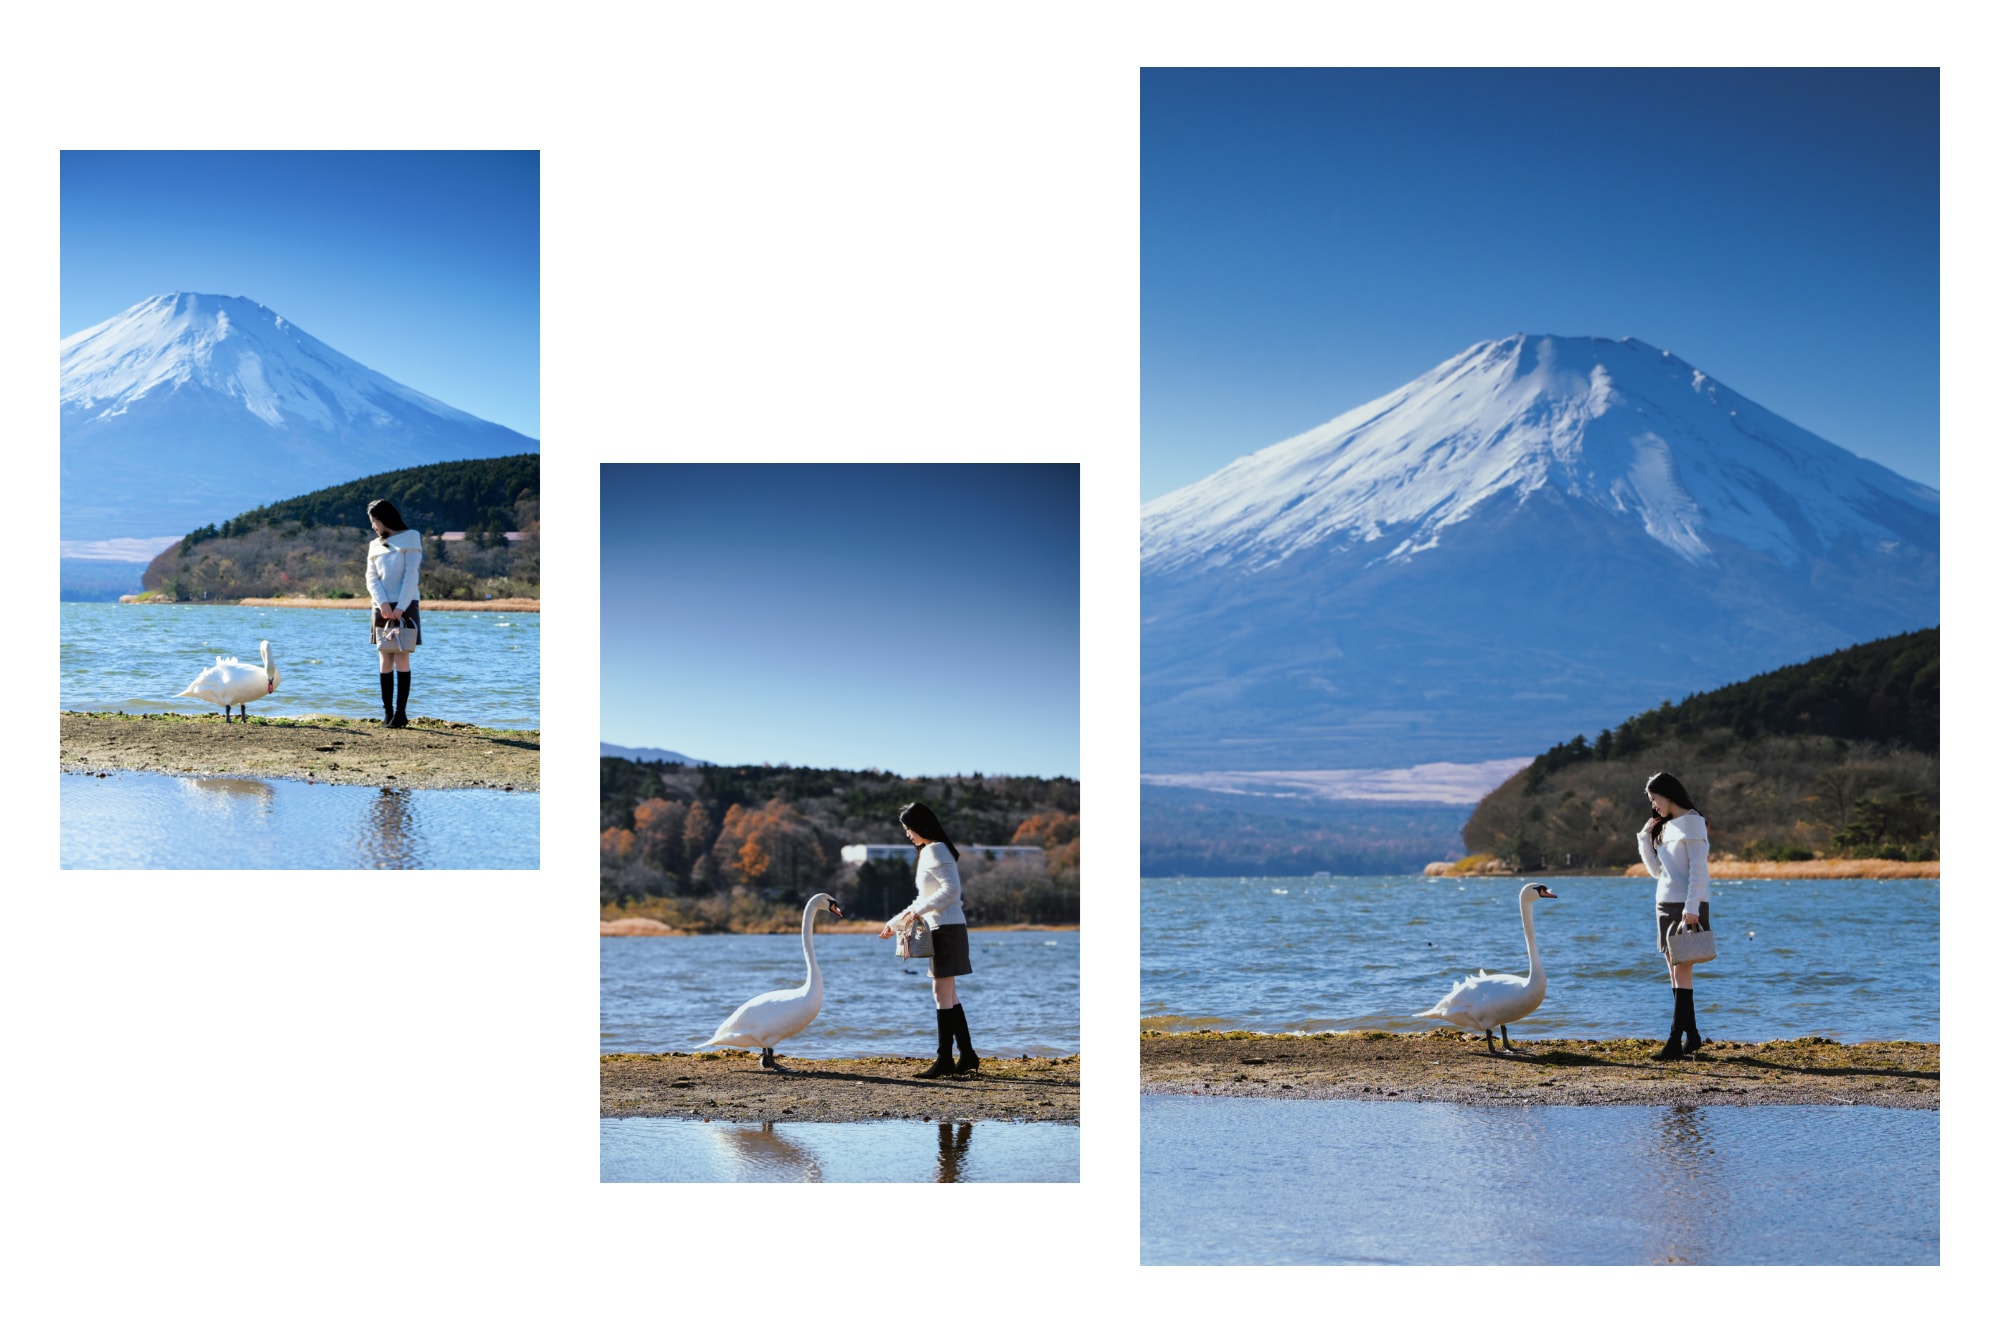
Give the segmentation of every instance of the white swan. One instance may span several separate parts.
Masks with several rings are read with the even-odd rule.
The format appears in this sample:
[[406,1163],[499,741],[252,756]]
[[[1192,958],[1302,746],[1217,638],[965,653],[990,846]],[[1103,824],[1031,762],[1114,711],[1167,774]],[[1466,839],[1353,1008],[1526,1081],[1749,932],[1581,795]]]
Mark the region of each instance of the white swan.
[[774,1046],[802,1031],[814,1021],[823,1005],[824,979],[816,959],[812,932],[818,910],[823,907],[837,917],[845,916],[837,902],[827,893],[817,893],[806,902],[799,931],[808,973],[807,982],[796,988],[765,993],[744,1003],[718,1027],[714,1035],[699,1046],[731,1046],[761,1049],[760,1067],[776,1070]]
[[1492,1028],[1501,1029],[1503,1050],[1514,1050],[1507,1038],[1506,1025],[1520,1020],[1535,1010],[1545,997],[1547,981],[1538,953],[1533,923],[1533,904],[1537,898],[1556,898],[1544,884],[1528,883],[1519,894],[1520,913],[1529,956],[1529,976],[1482,972],[1465,978],[1429,1010],[1414,1016],[1442,1018],[1460,1027],[1484,1031],[1489,1051],[1493,1053]]
[[274,692],[282,677],[273,662],[269,641],[260,641],[261,667],[237,659],[217,657],[215,665],[202,671],[189,686],[176,697],[193,696],[221,706],[228,721],[232,706],[242,705],[242,715],[247,721],[247,702]]

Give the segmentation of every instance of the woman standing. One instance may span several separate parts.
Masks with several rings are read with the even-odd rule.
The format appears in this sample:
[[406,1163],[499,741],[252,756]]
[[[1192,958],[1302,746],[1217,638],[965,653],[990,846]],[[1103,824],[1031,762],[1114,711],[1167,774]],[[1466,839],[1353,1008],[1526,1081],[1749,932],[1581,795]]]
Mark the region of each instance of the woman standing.
[[[1678,923],[1689,929],[1709,929],[1708,826],[1681,782],[1669,773],[1659,772],[1648,779],[1644,788],[1655,813],[1638,835],[1639,852],[1647,868],[1656,878],[1656,911],[1658,950],[1664,956],[1669,928]],[[1650,1058],[1667,1061],[1693,1055],[1703,1043],[1696,1025],[1692,988],[1692,963],[1669,964],[1675,1006],[1672,1032],[1664,1047]]]
[[[932,1079],[942,1075],[971,1073],[980,1063],[972,1047],[964,1011],[957,998],[955,977],[971,973],[968,933],[961,904],[962,892],[956,863],[959,855],[934,812],[920,801],[902,807],[898,816],[909,840],[919,849],[916,880],[917,896],[912,905],[886,922],[879,938],[910,930],[917,916],[922,916],[932,935],[934,951],[930,966],[937,1020],[938,1044],[935,1064],[915,1077]],[[960,1055],[955,1065],[952,1059],[952,1044],[956,1038]]]
[[403,625],[410,631],[408,648],[415,648],[421,641],[418,599],[418,574],[422,556],[421,535],[408,527],[391,501],[379,499],[369,503],[366,513],[376,536],[368,548],[365,579],[372,609],[370,643],[377,645],[380,659],[380,685],[385,727],[406,727],[411,675],[408,649],[393,652],[381,649],[381,634],[386,625]]

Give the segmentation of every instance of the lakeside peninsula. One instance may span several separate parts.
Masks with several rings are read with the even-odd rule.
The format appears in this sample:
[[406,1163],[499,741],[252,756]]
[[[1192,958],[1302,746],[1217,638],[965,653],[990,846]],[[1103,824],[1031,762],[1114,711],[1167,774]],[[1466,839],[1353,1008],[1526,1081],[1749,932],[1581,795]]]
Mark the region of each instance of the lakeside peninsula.
[[539,791],[539,730],[495,730],[425,717],[412,718],[409,728],[388,729],[373,721],[317,715],[296,718],[255,716],[226,724],[219,714],[143,714],[62,712],[61,716],[60,769],[67,774],[133,770],[187,776],[278,778],[330,784],[425,789],[483,788],[514,791]]

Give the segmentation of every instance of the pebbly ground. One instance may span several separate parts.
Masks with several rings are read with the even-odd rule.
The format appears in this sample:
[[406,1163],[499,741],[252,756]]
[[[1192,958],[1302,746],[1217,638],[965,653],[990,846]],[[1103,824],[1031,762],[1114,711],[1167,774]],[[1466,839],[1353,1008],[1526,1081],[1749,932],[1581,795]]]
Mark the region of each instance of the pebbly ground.
[[1079,1124],[1080,1057],[985,1059],[972,1075],[926,1080],[913,1077],[931,1063],[928,1058],[795,1059],[779,1054],[780,1072],[760,1070],[756,1053],[727,1049],[686,1054],[616,1054],[600,1056],[600,1115],[768,1121],[851,1122],[889,1119],[1040,1121]]
[[120,769],[185,775],[281,778],[337,784],[425,789],[478,787],[527,791],[539,790],[539,732],[495,730],[419,717],[408,728],[386,729],[379,721],[319,716],[301,718],[257,717],[225,723],[219,713],[186,714],[61,713],[61,767],[64,772],[96,772]]
[[1242,1033],[1141,1034],[1141,1092],[1167,1094],[1454,1102],[1481,1105],[1870,1105],[1936,1110],[1940,1095],[1940,1046],[1906,1042],[1843,1044],[1816,1037],[1758,1043],[1712,1042],[1693,1061],[1655,1062],[1646,1057],[1661,1047],[1657,1039],[1517,1041],[1521,1054],[1488,1055],[1484,1039],[1441,1028],[1418,1037],[1376,1032],[1303,1036]]

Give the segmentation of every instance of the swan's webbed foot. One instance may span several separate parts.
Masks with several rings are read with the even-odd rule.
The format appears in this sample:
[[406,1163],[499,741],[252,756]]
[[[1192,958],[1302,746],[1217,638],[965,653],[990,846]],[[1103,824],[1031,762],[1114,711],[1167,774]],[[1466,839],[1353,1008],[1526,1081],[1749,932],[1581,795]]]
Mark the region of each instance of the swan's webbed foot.
[[761,1069],[776,1071],[781,1071],[781,1067],[776,1063],[774,1049],[766,1046],[762,1051],[759,1063]]

